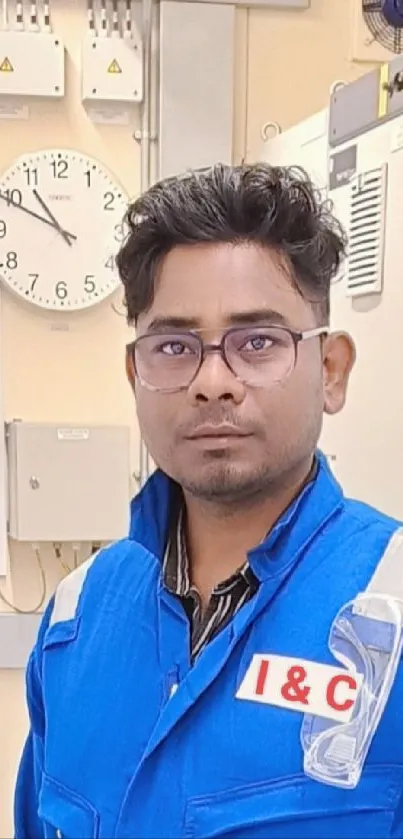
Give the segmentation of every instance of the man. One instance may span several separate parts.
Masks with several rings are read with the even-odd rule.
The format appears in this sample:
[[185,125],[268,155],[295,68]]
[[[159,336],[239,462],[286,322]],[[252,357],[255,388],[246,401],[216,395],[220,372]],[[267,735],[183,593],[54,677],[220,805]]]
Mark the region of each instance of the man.
[[[118,258],[130,325],[136,326],[136,339],[127,351],[127,374],[133,388],[142,435],[159,469],[132,503],[130,537],[105,549],[62,582],[47,609],[28,667],[27,684],[31,728],[20,766],[15,801],[16,839],[43,837],[230,837],[237,839],[292,837],[403,837],[403,771],[402,672],[392,673],[401,637],[390,618],[374,622],[389,631],[379,644],[368,607],[342,612],[330,650],[329,632],[338,612],[367,587],[397,534],[398,524],[361,503],[346,500],[317,449],[323,416],[342,410],[355,352],[349,335],[329,332],[329,287],[345,251],[344,234],[303,172],[261,165],[220,166],[160,182],[135,202],[128,213],[130,232]],[[390,686],[390,697],[376,718],[373,704]],[[399,610],[384,596],[383,606],[398,616]],[[391,654],[389,639],[398,638]]]

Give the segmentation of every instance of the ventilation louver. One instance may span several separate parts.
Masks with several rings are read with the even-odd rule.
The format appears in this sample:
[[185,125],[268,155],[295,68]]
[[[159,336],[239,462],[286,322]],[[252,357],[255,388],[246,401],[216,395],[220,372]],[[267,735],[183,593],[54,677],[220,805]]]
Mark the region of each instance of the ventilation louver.
[[382,292],[385,219],[387,175],[387,163],[380,167],[359,174],[352,179],[350,187],[349,247],[348,252],[347,284],[346,295],[351,296],[359,296]]

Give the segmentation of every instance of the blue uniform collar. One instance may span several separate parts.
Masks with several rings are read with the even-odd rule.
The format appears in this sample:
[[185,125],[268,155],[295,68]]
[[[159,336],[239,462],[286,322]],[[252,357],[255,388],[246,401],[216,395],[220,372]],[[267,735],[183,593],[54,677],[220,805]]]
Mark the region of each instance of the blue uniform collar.
[[317,468],[315,476],[304,487],[297,497],[278,520],[264,541],[249,553],[249,561],[256,576],[263,581],[284,572],[288,566],[292,567],[297,557],[302,555],[305,548],[321,530],[325,529],[327,523],[342,507],[344,499],[341,487],[335,479],[330,469],[326,457],[320,452],[316,453]]
[[[293,559],[301,550],[338,510],[343,502],[342,491],[331,472],[326,457],[319,451],[316,456],[318,466],[315,477],[306,485],[299,495],[279,519],[264,542],[250,552],[249,559],[254,572],[261,581],[279,572],[278,561],[284,568],[284,561],[292,563]],[[162,558],[169,529],[172,503],[178,491],[178,485],[162,472],[158,471],[149,478],[144,487],[131,503],[131,517],[129,538],[140,544],[158,558]],[[267,563],[268,555],[271,561]]]

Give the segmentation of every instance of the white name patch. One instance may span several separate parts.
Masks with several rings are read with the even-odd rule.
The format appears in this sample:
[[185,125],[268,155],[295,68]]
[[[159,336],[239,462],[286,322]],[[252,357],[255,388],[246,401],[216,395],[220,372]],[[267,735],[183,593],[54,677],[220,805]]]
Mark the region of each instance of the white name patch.
[[341,722],[348,722],[352,717],[356,700],[363,681],[362,675],[334,666],[302,659],[272,655],[255,654],[236,695],[236,698],[263,703],[325,718]]

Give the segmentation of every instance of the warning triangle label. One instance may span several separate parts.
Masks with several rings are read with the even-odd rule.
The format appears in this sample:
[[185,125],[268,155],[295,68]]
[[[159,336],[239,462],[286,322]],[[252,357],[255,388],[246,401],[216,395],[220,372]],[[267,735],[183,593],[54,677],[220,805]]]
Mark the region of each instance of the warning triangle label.
[[0,65],[0,72],[14,72],[14,69],[8,57],[5,57],[3,61]]
[[115,59],[114,59],[109,66],[107,72],[110,74],[120,74],[122,71],[120,66],[117,60]]

